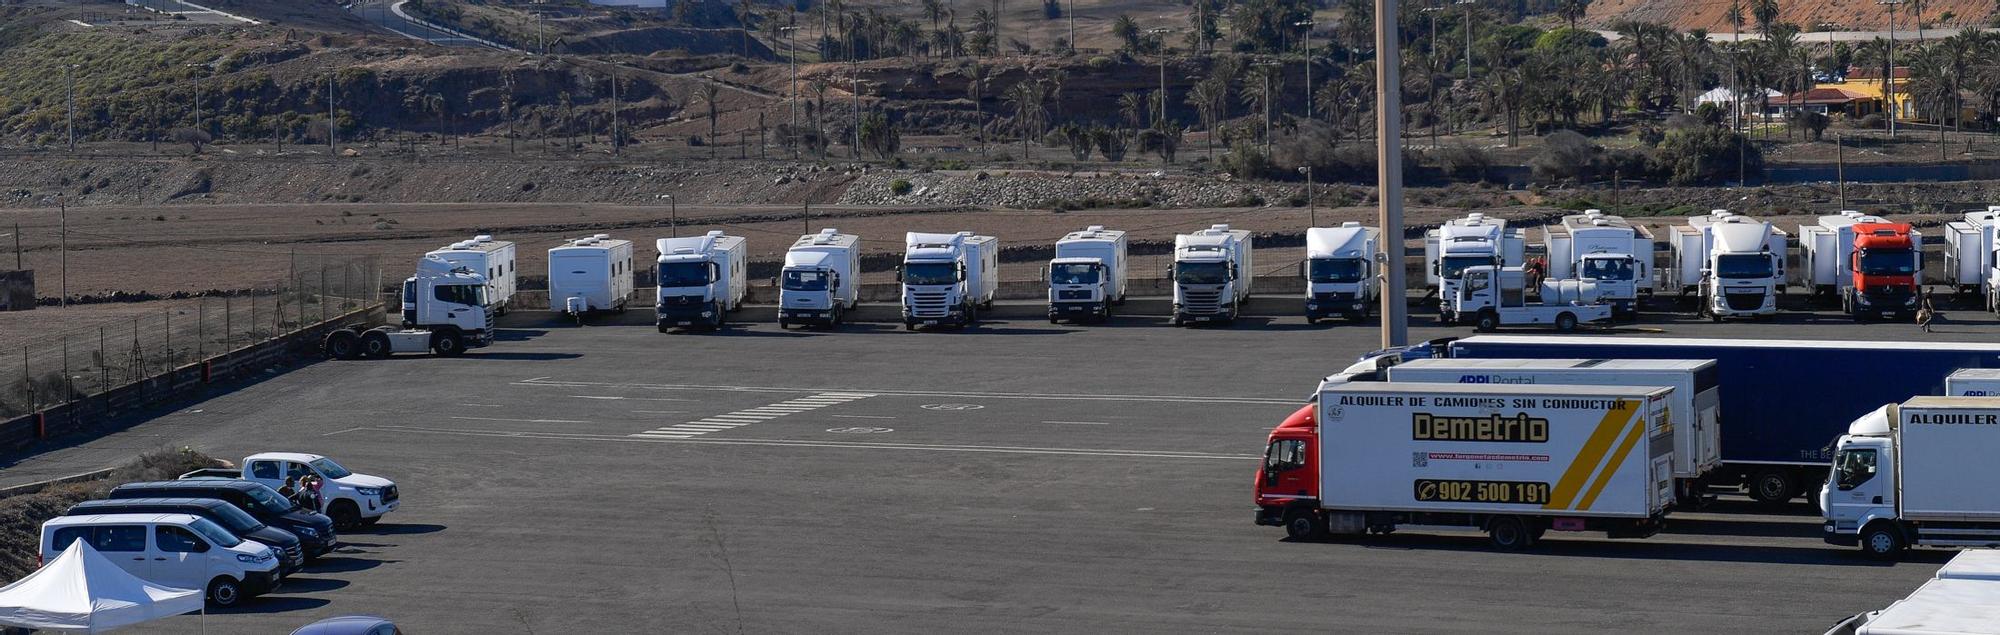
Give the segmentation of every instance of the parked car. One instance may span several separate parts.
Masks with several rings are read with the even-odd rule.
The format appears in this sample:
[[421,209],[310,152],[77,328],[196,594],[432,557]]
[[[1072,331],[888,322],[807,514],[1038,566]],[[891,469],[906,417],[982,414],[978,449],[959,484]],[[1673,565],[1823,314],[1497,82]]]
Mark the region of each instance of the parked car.
[[317,621],[293,631],[290,635],[402,635],[402,631],[391,621],[380,617],[354,615],[329,618]]
[[201,517],[217,524],[239,537],[267,545],[280,554],[282,564],[281,575],[298,570],[304,563],[304,552],[301,540],[293,533],[267,525],[232,504],[216,499],[176,498],[142,498],[138,499],[106,499],[86,501],[71,507],[64,515],[71,516],[135,513],[183,513]]
[[186,589],[205,589],[208,601],[219,607],[235,606],[245,599],[274,589],[278,582],[279,557],[266,545],[241,539],[209,520],[190,514],[105,514],[57,517],[42,524],[41,555],[43,563],[55,558],[76,540],[85,540],[97,551],[136,577],[167,587]]
[[114,488],[108,497],[114,499],[163,498],[211,498],[230,503],[264,523],[289,531],[300,538],[307,559],[311,560],[331,551],[338,542],[332,521],[324,515],[300,508],[271,489],[257,483],[235,479],[199,478],[184,480],[127,483]]
[[333,460],[321,455],[304,453],[268,452],[244,458],[241,469],[215,468],[198,470],[182,475],[182,479],[212,477],[246,479],[274,489],[282,488],[288,479],[298,482],[308,475],[318,475],[322,480],[320,512],[332,518],[337,529],[344,531],[375,523],[398,506],[399,492],[394,482],[384,478],[352,472]]

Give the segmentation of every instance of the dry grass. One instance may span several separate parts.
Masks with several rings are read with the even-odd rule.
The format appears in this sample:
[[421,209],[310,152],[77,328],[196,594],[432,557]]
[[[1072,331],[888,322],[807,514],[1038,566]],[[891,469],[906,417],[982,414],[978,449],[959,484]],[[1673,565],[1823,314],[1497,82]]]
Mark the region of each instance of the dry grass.
[[114,469],[110,477],[103,480],[54,486],[40,492],[0,499],[0,580],[13,581],[24,577],[39,567],[41,525],[48,520],[59,516],[79,502],[105,497],[114,486],[129,482],[172,479],[191,470],[218,465],[217,460],[188,448],[155,450],[141,455],[132,462]]

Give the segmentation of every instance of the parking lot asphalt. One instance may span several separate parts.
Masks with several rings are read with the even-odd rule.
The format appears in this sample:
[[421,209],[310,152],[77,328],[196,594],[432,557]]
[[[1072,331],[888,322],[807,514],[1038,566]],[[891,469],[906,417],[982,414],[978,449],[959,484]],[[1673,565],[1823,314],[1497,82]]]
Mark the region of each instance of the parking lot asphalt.
[[[1187,330],[1139,318],[1090,327],[1002,321],[960,332],[907,332],[884,325],[856,325],[839,332],[782,331],[762,323],[711,334],[660,334],[645,326],[550,326],[506,330],[494,346],[454,359],[419,357],[309,364],[97,439],[12,460],[0,473],[0,486],[101,467],[154,447],[189,445],[229,459],[264,450],[314,451],[400,483],[403,506],[377,527],[346,535],[347,548],[246,608],[208,617],[211,633],[279,633],[327,615],[386,614],[412,633],[833,632],[1605,632],[1818,632],[1843,616],[1888,605],[1931,577],[1948,552],[1920,552],[1906,562],[1884,565],[1823,544],[1810,506],[1771,510],[1729,497],[1710,510],[1671,516],[1668,533],[1639,541],[1557,533],[1530,553],[1490,552],[1481,535],[1410,532],[1364,540],[1296,543],[1252,522],[1251,483],[1265,434],[1327,375],[1377,345],[1370,325],[1307,326],[1293,318]],[[1769,322],[1725,323],[1654,317],[1610,330],[1617,335],[1995,341],[2000,324],[1962,310],[1932,335],[1906,324],[1856,324],[1828,315],[1788,315]],[[1431,328],[1420,317],[1412,339],[1471,334],[1470,328]],[[195,618],[183,616],[134,632],[188,632]]]

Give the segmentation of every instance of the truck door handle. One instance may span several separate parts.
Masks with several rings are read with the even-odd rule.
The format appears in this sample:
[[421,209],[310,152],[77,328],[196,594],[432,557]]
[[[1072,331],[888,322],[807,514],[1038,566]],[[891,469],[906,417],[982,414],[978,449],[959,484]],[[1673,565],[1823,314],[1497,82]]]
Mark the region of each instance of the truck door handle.
[[1880,496],[1875,496],[1872,500],[1872,504],[1882,504],[1884,499]]

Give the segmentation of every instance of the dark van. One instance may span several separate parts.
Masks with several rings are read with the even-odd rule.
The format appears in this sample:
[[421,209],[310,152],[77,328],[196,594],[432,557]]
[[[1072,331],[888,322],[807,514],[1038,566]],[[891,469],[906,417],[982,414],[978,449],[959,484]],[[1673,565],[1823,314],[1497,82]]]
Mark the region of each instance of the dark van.
[[64,515],[69,516],[140,513],[185,513],[208,519],[239,537],[268,545],[281,555],[281,573],[290,573],[299,569],[304,563],[302,541],[293,533],[267,525],[231,504],[217,499],[195,498],[140,498],[136,499],[109,499],[85,501],[70,508]]
[[170,498],[210,498],[230,503],[260,521],[295,534],[301,540],[306,559],[312,559],[331,551],[337,542],[330,517],[302,509],[270,488],[254,482],[237,479],[198,478],[185,480],[126,483],[115,488],[108,494],[111,499]]

